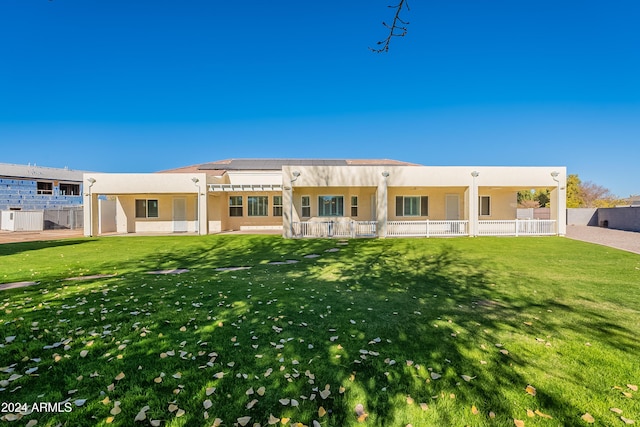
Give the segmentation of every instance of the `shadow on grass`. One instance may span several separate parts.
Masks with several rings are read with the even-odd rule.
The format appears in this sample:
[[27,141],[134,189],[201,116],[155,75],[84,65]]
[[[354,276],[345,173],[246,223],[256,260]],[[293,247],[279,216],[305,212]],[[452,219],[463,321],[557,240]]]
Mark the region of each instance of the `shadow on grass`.
[[[535,397],[526,395],[525,387],[536,379],[525,378],[521,369],[531,362],[527,348],[512,348],[500,339],[520,332],[531,313],[553,309],[560,315],[574,310],[569,306],[546,300],[530,300],[501,291],[499,278],[482,263],[440,241],[351,241],[336,253],[324,252],[337,246],[334,240],[284,240],[278,238],[223,236],[196,240],[194,244],[118,263],[122,276],[83,283],[59,283],[9,294],[3,302],[5,333],[17,339],[0,350],[4,363],[21,373],[37,362],[39,377],[26,375],[10,384],[16,401],[33,401],[36,395],[49,402],[86,397],[88,403],[70,414],[45,414],[40,422],[97,425],[109,417],[114,404],[99,403],[105,396],[122,401],[122,412],[115,417],[112,425],[130,425],[141,407],[149,404],[148,419],[159,419],[175,425],[212,425],[212,419],[205,421],[203,402],[209,398],[213,405],[207,412],[213,418],[219,415],[229,426],[239,417],[248,415],[265,426],[270,413],[308,424],[319,418],[323,427],[357,425],[354,407],[360,402],[369,415],[367,425],[455,425],[461,423],[513,425],[513,418],[523,418],[526,402],[562,423],[571,424],[582,411],[557,391],[539,389]],[[589,312],[571,327],[584,335],[593,331],[610,345],[637,351],[637,344],[608,337],[612,333],[632,334],[604,317]],[[190,272],[173,276],[150,276],[148,270],[187,268]],[[563,335],[562,323],[544,325],[544,334]],[[267,390],[250,409],[246,407],[255,396],[247,392],[261,386]],[[251,266],[250,270],[217,272],[216,267]],[[179,419],[167,410],[171,403],[186,411]],[[268,261],[299,260],[295,265],[267,265]],[[282,405],[282,398],[299,400],[299,406]],[[68,344],[45,350],[45,346],[71,339]],[[331,393],[326,399],[320,395],[328,383]],[[329,412],[324,419],[318,415],[319,405]],[[125,373],[125,380],[114,380],[119,371]],[[314,260],[303,257],[313,253],[322,255]],[[209,396],[205,391],[212,386],[217,390]],[[423,411],[418,403],[426,403],[430,408]],[[496,413],[496,420],[489,420],[489,412]]]

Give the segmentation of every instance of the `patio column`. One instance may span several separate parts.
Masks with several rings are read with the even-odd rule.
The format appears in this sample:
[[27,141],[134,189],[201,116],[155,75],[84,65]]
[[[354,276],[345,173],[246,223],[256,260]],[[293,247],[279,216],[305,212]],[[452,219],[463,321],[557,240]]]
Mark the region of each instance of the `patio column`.
[[550,191],[550,210],[551,218],[556,220],[556,233],[560,236],[564,236],[566,233],[566,213],[567,215],[566,206],[566,177],[555,171],[551,173],[552,178],[556,183],[556,187]]
[[385,238],[387,234],[388,208],[388,182],[389,172],[384,170],[381,174],[382,176],[382,180],[377,187],[376,202],[377,235],[379,237]]
[[468,192],[467,190],[468,198],[467,204],[469,213],[469,235],[474,237],[478,235],[478,223],[479,219],[478,206],[478,185],[477,181],[479,176],[479,172],[475,170],[471,172],[472,182]]
[[98,229],[97,195],[91,190],[96,181],[92,176],[87,178],[85,174],[83,181],[83,202],[84,210],[83,208],[84,226],[84,236],[89,237],[93,236],[97,233]]

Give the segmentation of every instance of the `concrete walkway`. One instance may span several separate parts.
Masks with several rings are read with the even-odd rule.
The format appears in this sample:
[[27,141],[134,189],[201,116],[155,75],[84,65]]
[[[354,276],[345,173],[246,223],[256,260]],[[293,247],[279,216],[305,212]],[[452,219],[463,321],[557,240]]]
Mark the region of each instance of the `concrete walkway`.
[[638,254],[640,254],[640,233],[636,232],[626,231],[590,226],[579,226],[569,225],[567,228],[566,237],[573,239],[607,246]]

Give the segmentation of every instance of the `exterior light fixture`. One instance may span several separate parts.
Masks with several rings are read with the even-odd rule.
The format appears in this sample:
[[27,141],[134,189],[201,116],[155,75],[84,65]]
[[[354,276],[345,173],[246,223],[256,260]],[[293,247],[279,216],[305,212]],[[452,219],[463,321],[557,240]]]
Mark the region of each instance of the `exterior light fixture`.
[[477,171],[472,171],[471,174],[472,177],[477,178],[479,176],[479,172]]
[[552,178],[556,181],[558,181],[557,178],[559,176],[559,172],[556,171],[552,171],[551,174]]
[[380,174],[385,178],[388,178],[390,174],[388,171],[384,171]]

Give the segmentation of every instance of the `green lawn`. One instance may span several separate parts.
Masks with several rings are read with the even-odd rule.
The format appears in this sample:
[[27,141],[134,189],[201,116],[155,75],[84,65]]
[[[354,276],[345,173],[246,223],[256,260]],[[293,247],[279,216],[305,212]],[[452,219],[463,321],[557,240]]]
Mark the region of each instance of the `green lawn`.
[[[0,245],[0,283],[36,281],[36,286],[0,291],[0,392],[5,412],[21,402],[33,410],[33,404],[62,402],[59,414],[38,408],[12,424],[45,426],[139,425],[196,426],[271,425],[340,426],[514,426],[521,421],[527,426],[590,425],[617,426],[640,418],[640,256],[564,238],[487,238],[362,240],[284,240],[277,236],[185,236],[101,238]],[[164,269],[189,269],[181,274],[148,274]],[[111,276],[78,281],[65,279],[99,274]],[[288,260],[299,262],[272,266],[268,262]],[[243,269],[218,271],[223,267],[251,267]],[[0,414],[12,420],[17,412]]]

